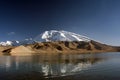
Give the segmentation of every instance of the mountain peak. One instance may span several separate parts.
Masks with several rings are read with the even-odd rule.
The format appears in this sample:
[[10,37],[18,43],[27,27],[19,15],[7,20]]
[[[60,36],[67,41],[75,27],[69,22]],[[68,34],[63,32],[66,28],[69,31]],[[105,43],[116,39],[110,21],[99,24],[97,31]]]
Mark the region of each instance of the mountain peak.
[[45,31],[36,37],[34,40],[38,42],[43,42],[56,41],[86,41],[86,42],[90,41],[90,38],[89,38],[85,36],[80,35],[75,33],[62,30],[57,31],[59,30],[51,30],[49,31]]

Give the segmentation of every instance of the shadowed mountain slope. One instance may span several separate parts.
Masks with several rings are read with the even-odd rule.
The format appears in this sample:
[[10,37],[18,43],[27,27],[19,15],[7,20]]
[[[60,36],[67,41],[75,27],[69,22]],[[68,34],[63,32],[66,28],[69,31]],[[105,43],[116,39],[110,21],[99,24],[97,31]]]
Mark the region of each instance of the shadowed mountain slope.
[[55,54],[60,53],[89,53],[104,52],[116,52],[120,51],[120,47],[116,47],[107,45],[106,44],[102,44],[98,42],[92,40],[88,42],[82,41],[73,41],[71,42],[67,41],[63,41],[47,42],[41,42],[27,45],[14,47],[15,48],[9,48],[2,51],[4,53],[2,54],[7,53],[8,53],[12,55],[19,55],[23,54],[21,55],[27,54],[27,55],[31,54],[35,54],[48,53],[48,54],[55,53]]

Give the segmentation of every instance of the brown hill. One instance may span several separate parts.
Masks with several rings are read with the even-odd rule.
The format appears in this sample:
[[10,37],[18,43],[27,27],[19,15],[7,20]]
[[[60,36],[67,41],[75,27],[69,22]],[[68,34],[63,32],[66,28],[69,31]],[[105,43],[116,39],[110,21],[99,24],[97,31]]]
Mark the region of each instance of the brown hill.
[[4,53],[8,53],[12,55],[21,55],[28,54],[26,55],[32,54],[36,54],[34,53],[38,54],[43,53],[41,54],[45,53],[49,53],[48,54],[52,53],[56,54],[57,53],[88,53],[103,52],[116,52],[120,51],[120,47],[109,46],[109,45],[98,43],[100,42],[93,41],[87,42],[81,41],[79,42],[75,41],[71,42],[65,41],[58,41],[54,42],[44,42],[32,44],[24,46],[18,46],[13,48],[9,48],[2,51]]

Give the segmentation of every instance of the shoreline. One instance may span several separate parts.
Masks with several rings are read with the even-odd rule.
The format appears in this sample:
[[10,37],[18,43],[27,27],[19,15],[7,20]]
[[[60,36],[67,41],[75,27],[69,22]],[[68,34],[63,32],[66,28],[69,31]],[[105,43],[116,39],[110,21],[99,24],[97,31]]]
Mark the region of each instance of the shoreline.
[[9,53],[5,54],[6,53],[0,53],[0,56],[32,56],[36,55],[34,56],[45,55],[67,55],[71,54],[69,55],[73,54],[72,55],[76,54],[80,55],[78,54],[96,54],[103,53],[107,53],[112,52],[110,53],[115,52],[117,51],[84,51],[80,52],[76,51],[70,51],[68,52],[49,52],[51,53],[47,52],[38,52],[30,53],[26,52],[22,53],[11,53],[7,54]]

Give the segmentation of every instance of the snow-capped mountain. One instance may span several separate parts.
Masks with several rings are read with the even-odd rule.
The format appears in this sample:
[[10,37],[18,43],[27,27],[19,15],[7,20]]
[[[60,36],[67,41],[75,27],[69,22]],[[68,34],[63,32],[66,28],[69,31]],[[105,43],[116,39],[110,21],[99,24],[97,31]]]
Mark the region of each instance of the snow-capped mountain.
[[86,41],[86,42],[90,41],[90,38],[89,38],[85,36],[80,35],[75,33],[70,32],[61,30],[62,31],[53,30],[49,30],[51,31],[46,31],[42,33],[33,39],[31,38],[20,41],[12,41],[0,42],[0,45],[5,46],[16,46],[20,45],[31,44],[35,42],[43,42],[58,41]]
[[46,31],[36,37],[34,40],[38,42],[43,42],[56,41],[88,41],[86,42],[90,41],[90,37],[89,39],[88,37],[77,34],[74,33],[61,30],[62,31],[53,30],[49,30],[51,31]]
[[19,41],[7,41],[5,42],[0,42],[0,45],[5,46],[18,45],[19,43]]
[[5,46],[17,46],[22,45],[35,43],[34,42],[32,38],[29,39],[26,39],[22,41],[12,41],[0,42],[0,45]]

